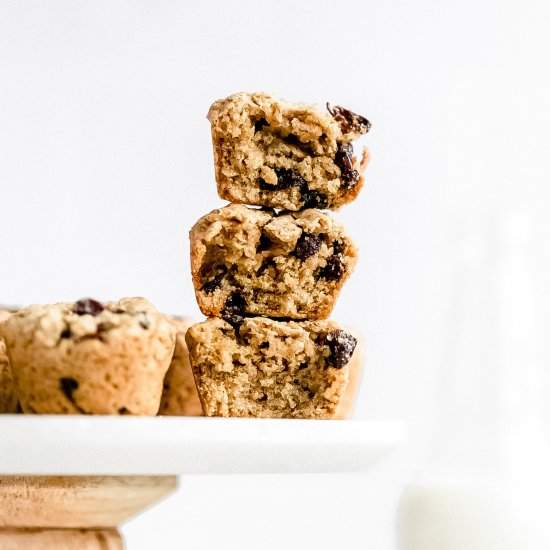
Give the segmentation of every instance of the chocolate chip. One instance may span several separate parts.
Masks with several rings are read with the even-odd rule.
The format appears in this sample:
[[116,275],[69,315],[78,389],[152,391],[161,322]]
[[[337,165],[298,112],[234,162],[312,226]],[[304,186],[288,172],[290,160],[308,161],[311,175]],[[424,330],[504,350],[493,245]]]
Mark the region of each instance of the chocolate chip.
[[221,287],[221,284],[227,272],[223,271],[223,272],[219,273],[207,282],[201,287],[201,291],[205,292],[208,295],[213,293],[213,292]]
[[303,261],[309,257],[319,252],[322,242],[321,238],[314,234],[303,232],[297,242],[294,252],[296,257]]
[[323,209],[327,208],[328,204],[328,200],[326,195],[318,192],[314,190],[307,190],[302,192],[302,199],[304,203],[304,208],[316,208]]
[[356,338],[350,334],[342,330],[338,329],[327,333],[325,337],[325,345],[330,349],[329,363],[331,367],[341,369],[347,365],[355,349],[357,342]]
[[239,293],[233,293],[228,299],[222,311],[222,318],[227,322],[232,325],[237,332],[244,321],[243,313],[246,306],[246,301]]
[[345,272],[345,266],[343,262],[343,256],[340,254],[334,254],[328,258],[326,264],[320,271],[319,276],[329,281],[332,281],[341,279]]
[[292,169],[282,168],[273,168],[277,176],[277,184],[269,184],[260,178],[259,183],[260,189],[272,191],[293,188],[307,188],[307,183],[301,175]]
[[73,392],[78,389],[79,385],[78,381],[73,378],[69,377],[61,377],[60,380],[60,387],[63,392],[67,398],[74,403]]
[[335,164],[340,168],[341,174],[341,188],[349,190],[355,187],[359,181],[359,172],[353,168],[353,161],[352,157],[353,149],[351,144],[341,144],[338,149],[335,156]]
[[300,369],[298,370],[302,370],[308,368],[308,364],[305,362],[304,362],[300,364],[298,368]]
[[242,313],[246,307],[246,301],[242,295],[238,293],[233,293],[227,300],[224,309],[226,312],[237,313]]
[[294,170],[285,168],[275,168],[278,180],[278,185],[281,188],[301,188],[308,185],[304,179],[299,173]]
[[122,407],[118,409],[119,416],[120,415],[128,415],[132,414],[126,407]]
[[74,313],[81,315],[88,314],[94,316],[99,315],[104,309],[103,304],[93,299],[88,298],[84,298],[77,301],[74,305]]
[[63,330],[60,336],[63,339],[67,339],[71,337],[71,332],[70,328],[67,328]]
[[267,342],[263,342],[259,345],[259,349],[268,349],[270,346],[269,342],[265,341]]
[[327,109],[334,119],[340,126],[343,133],[347,133],[352,132],[362,134],[367,133],[371,127],[371,123],[366,118],[340,106],[335,106],[332,108],[327,102]]
[[345,243],[341,241],[336,240],[332,242],[333,250],[333,254],[342,254],[344,253],[346,248],[346,244]]
[[236,314],[231,314],[223,313],[222,315],[222,319],[231,325],[235,330],[238,334],[240,328],[244,321],[244,317],[240,315]]
[[269,124],[265,118],[261,118],[261,119],[256,120],[254,124],[255,133],[259,131],[265,126],[269,126]]

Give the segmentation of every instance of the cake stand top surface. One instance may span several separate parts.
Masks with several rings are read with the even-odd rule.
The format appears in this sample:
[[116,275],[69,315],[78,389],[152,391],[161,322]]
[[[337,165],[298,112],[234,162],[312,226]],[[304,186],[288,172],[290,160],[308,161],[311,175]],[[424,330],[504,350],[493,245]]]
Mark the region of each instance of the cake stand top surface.
[[191,417],[153,417],[0,415],[0,475],[150,475],[282,473],[358,472],[368,470],[375,462],[407,437],[405,427],[401,422],[352,420],[342,421],[247,419]]

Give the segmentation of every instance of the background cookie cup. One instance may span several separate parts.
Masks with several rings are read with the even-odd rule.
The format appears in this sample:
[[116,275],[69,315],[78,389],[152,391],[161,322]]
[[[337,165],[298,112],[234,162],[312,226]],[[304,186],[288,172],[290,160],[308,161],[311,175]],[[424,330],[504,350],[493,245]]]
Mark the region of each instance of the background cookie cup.
[[174,348],[176,328],[144,298],[125,298],[116,303],[111,302],[104,305],[92,299],[83,299],[73,304],[65,303],[44,306],[34,305],[17,312],[0,325],[0,334],[4,339],[23,412],[51,414],[119,414],[155,415],[159,408],[163,379],[171,360]]
[[[11,413],[16,413],[18,409],[18,401],[10,365],[3,339],[0,336],[0,414]],[[0,309],[0,324],[12,315],[12,311],[4,309]]]
[[177,330],[175,347],[170,366],[164,378],[162,398],[158,414],[170,416],[203,416],[202,407],[198,395],[189,359],[188,349],[185,340],[185,335],[188,329],[195,321],[187,317],[169,317],[170,321]]

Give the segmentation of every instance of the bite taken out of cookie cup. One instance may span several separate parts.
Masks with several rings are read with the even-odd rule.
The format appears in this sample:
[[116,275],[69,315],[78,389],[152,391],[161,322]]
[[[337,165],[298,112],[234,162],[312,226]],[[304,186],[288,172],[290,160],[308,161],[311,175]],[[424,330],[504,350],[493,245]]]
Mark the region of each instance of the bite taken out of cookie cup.
[[51,305],[34,305],[17,312],[0,326],[0,332],[5,342],[22,409],[24,413],[57,414],[155,415],[159,407],[164,376],[169,367],[174,349],[176,331],[173,325],[144,298],[127,298],[105,304],[86,298],[74,303],[62,303]]

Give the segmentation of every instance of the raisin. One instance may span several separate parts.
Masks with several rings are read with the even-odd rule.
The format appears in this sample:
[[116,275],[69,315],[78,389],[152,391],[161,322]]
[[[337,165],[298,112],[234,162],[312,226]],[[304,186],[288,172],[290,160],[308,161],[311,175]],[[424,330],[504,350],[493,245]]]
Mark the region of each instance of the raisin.
[[204,284],[201,288],[201,291],[205,292],[207,295],[211,294],[216,290],[220,288],[222,281],[225,276],[226,272],[224,271],[215,276]]
[[77,301],[74,305],[73,312],[79,315],[89,314],[93,316],[99,315],[104,309],[103,304],[93,299],[88,298],[84,298]]
[[348,363],[355,349],[357,342],[356,338],[350,334],[342,330],[338,329],[327,333],[324,340],[326,345],[330,351],[329,362],[330,366],[339,369],[345,367]]
[[353,161],[352,157],[353,149],[351,144],[341,144],[338,149],[335,156],[335,164],[340,168],[341,174],[341,187],[348,190],[354,188],[359,181],[359,172],[353,168]]
[[70,328],[67,328],[63,330],[60,336],[63,339],[67,339],[71,337],[71,332]]
[[254,124],[255,133],[259,131],[265,126],[269,126],[269,124],[265,118],[261,118],[261,119],[256,120]]
[[73,392],[78,389],[79,385],[78,381],[73,378],[69,377],[62,377],[60,380],[60,387],[63,392],[69,401],[74,403]]
[[304,208],[316,208],[323,209],[327,208],[328,204],[328,200],[326,194],[319,193],[313,190],[307,190],[302,192],[302,199],[304,203]]
[[118,411],[119,415],[128,415],[133,414],[125,407],[120,407]]
[[300,369],[298,370],[302,370],[308,368],[308,364],[305,362],[304,362],[300,364],[298,368]]
[[340,254],[334,254],[328,258],[326,264],[320,271],[320,277],[321,277],[329,281],[332,281],[341,279],[345,272],[345,267],[343,261],[343,256]]
[[366,118],[340,106],[335,106],[332,108],[327,102],[327,109],[334,119],[340,126],[343,133],[347,133],[352,132],[362,134],[367,133],[371,127],[371,123]]
[[259,345],[259,349],[268,349],[270,345],[269,342],[265,341],[267,342],[263,342]]
[[319,252],[322,243],[321,238],[314,234],[303,232],[297,242],[294,252],[296,257],[303,261],[309,257]]

